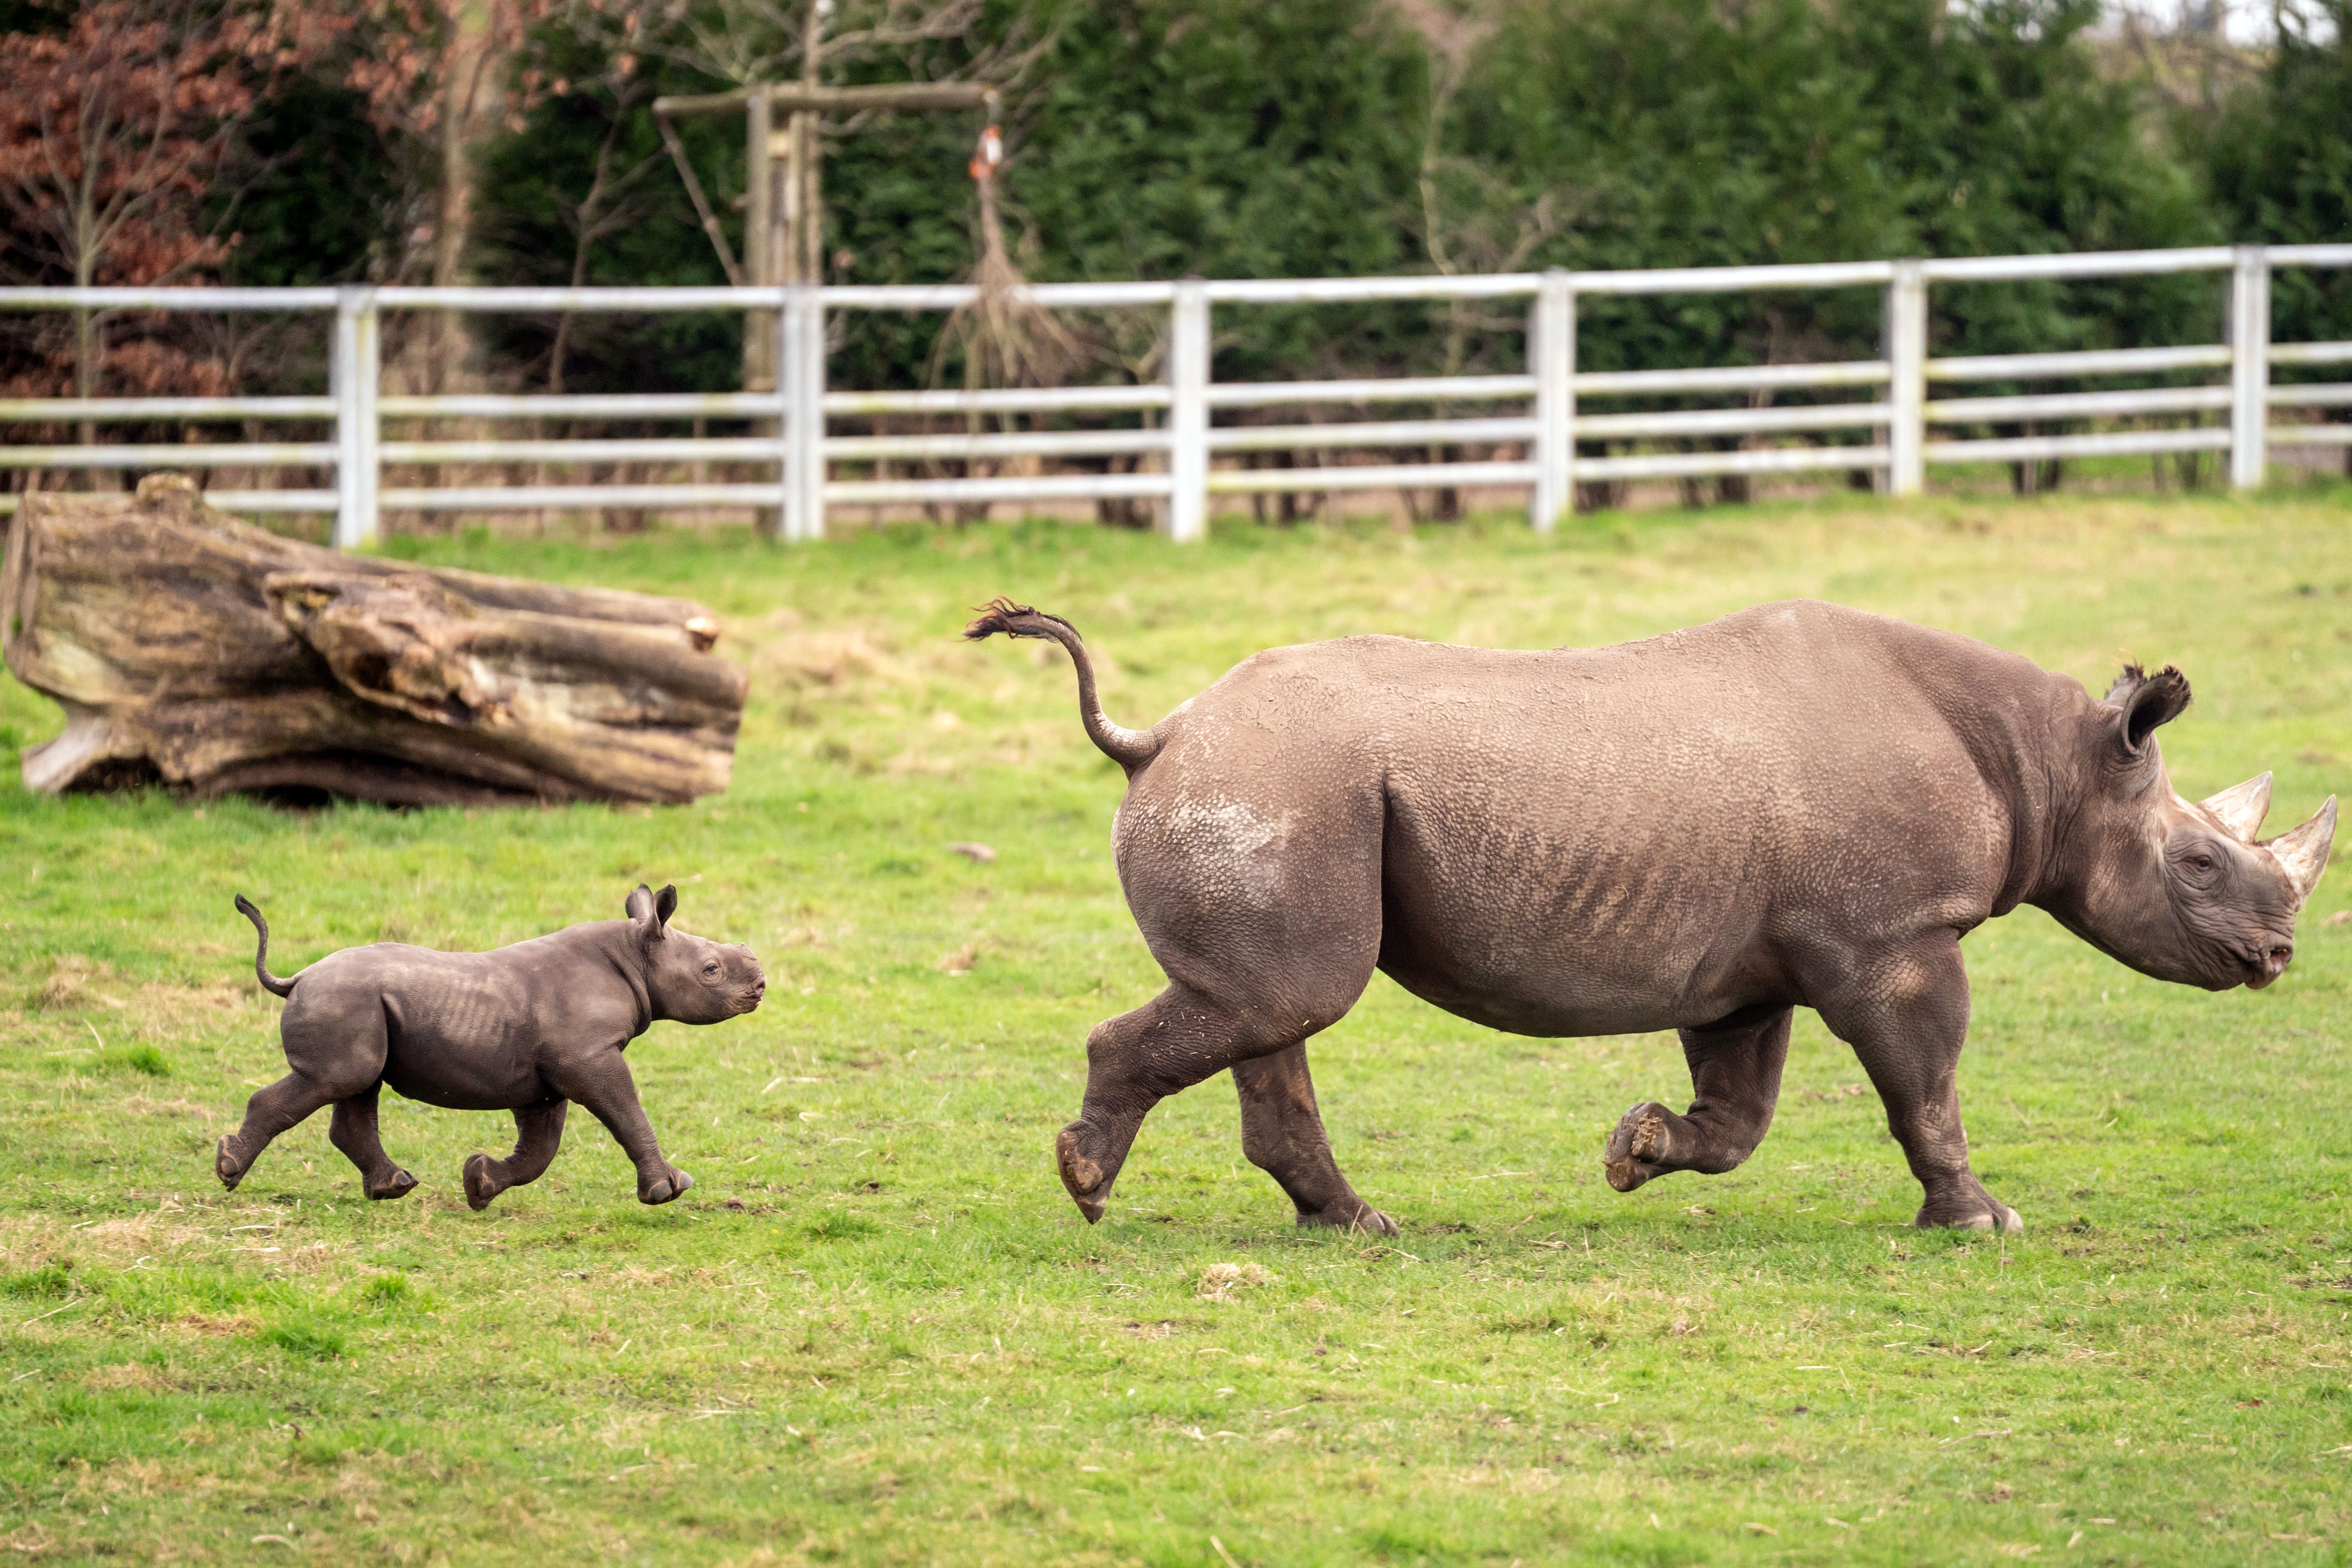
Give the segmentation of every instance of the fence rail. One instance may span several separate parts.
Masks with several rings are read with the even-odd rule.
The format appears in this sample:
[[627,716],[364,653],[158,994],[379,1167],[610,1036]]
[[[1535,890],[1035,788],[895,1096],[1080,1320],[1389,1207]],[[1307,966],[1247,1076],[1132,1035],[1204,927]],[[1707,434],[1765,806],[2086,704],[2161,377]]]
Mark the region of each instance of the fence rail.
[[[368,543],[383,511],[753,507],[791,540],[821,538],[828,506],[1121,500],[1156,502],[1173,538],[1201,537],[1212,496],[1375,489],[1524,489],[1534,528],[1552,528],[1584,482],[1846,470],[1899,496],[1922,489],[1927,465],[2224,451],[2233,485],[2261,483],[2273,444],[2352,447],[2352,425],[2272,418],[2352,405],[2352,382],[2278,384],[2274,368],[2352,364],[2352,342],[2272,343],[2269,280],[2276,268],[2352,267],[2352,244],[1718,268],[1358,279],[1142,281],[1034,285],[1026,297],[1042,309],[1168,312],[1167,379],[1161,384],[966,391],[856,391],[825,386],[827,311],[953,311],[976,298],[970,286],[682,288],[0,289],[0,310],[325,313],[332,318],[329,395],[0,399],[0,425],[323,426],[326,438],[0,446],[0,470],[303,469],[333,475],[333,487],[208,491],[228,510],[332,513],[338,545]],[[385,312],[423,310],[490,313],[701,311],[774,312],[781,369],[775,390],[633,395],[384,395],[379,360]],[[1220,384],[1210,377],[1211,321],[1215,308],[1433,300],[1527,300],[1526,374]],[[1856,362],[1581,372],[1575,363],[1580,297],[1871,288],[1884,294],[1885,357]],[[1931,287],[2188,273],[2224,274],[2228,328],[2223,343],[1931,358],[1927,323]],[[621,418],[657,423],[750,422],[748,435],[391,438],[386,420],[570,421]],[[665,483],[385,484],[385,467],[649,465],[688,476]],[[2089,382],[2221,373],[2209,384],[1969,395],[1941,389],[1984,382]],[[961,416],[963,432],[833,434],[828,420]],[[1591,411],[1578,402],[1747,394],[1742,406]],[[1135,420],[1104,428],[978,428],[978,423],[1078,414]],[[1386,453],[1385,460],[1221,468],[1217,458],[1276,452],[1307,459],[1350,452]],[[891,475],[890,464],[1034,467],[1036,472]],[[2153,420],[2189,424],[2050,432],[2020,426]],[[1285,423],[1215,423],[1215,416],[1261,408],[1295,411]],[[1771,394],[1842,391],[1848,401],[1769,405]],[[1045,462],[1098,461],[1109,471],[1042,472]],[[1426,415],[1363,416],[1393,404],[1424,405]],[[1610,451],[1606,443],[1669,443],[1669,450]],[[713,482],[708,464],[758,474]],[[1356,416],[1321,423],[1312,412],[1335,408]]]

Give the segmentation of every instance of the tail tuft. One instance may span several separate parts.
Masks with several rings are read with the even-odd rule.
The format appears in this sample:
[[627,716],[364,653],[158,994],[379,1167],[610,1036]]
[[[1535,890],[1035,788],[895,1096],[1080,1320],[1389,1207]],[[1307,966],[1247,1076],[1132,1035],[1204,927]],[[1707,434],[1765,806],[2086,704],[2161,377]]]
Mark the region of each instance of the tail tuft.
[[1110,721],[1100,708],[1090,658],[1076,629],[1068,620],[999,596],[980,609],[962,635],[968,639],[982,640],[996,634],[1058,641],[1072,658],[1077,678],[1081,720],[1091,741],[1131,775],[1157,754],[1161,742],[1153,731],[1128,730]]
[[962,635],[969,640],[982,640],[993,635],[1059,639],[1048,626],[1059,626],[1076,637],[1076,629],[1069,621],[1000,596],[978,610],[977,618],[968,625]]

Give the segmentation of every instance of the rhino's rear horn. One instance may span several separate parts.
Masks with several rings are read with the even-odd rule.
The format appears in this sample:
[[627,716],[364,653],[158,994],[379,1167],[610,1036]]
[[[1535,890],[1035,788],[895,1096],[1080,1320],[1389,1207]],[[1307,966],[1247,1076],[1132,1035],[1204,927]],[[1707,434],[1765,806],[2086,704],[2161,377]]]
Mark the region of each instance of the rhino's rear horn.
[[2310,898],[2327,863],[2337,814],[2336,798],[2331,795],[2313,817],[2291,831],[2269,841],[2263,847],[2268,848],[2294,884],[2297,891],[2297,908]]
[[2266,771],[2239,784],[2219,793],[2200,803],[2200,808],[2212,815],[2234,837],[2242,843],[2252,844],[2268,808],[2272,793],[2273,773]]

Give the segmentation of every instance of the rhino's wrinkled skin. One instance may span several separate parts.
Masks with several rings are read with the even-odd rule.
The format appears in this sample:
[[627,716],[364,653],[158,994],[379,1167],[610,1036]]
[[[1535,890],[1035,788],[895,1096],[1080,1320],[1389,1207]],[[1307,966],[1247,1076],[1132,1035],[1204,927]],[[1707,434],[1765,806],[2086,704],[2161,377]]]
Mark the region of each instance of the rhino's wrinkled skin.
[[1727,1172],[1757,1147],[1774,1110],[1795,1005],[1811,1006],[1858,1053],[1925,1194],[1919,1225],[2019,1228],[1971,1172],[1954,1081],[1970,1005],[1959,938],[1987,919],[2032,902],[2120,962],[2151,975],[2213,989],[2269,984],[2292,958],[2294,918],[2326,864],[2336,803],[2287,836],[2257,844],[2268,774],[2195,805],[2173,793],[2153,731],[2188,707],[2186,679],[2129,668],[2102,700],[2072,679],[1970,639],[1826,604],[1778,603],[1645,641],[1597,649],[1496,651],[1370,636],[1258,653],[1149,731],[1125,731],[1102,717],[1083,646],[1067,623],[999,600],[966,633],[1055,637],[1077,662],[1083,722],[1130,776],[1113,836],[1128,903],[1171,983],[1157,999],[1092,1031],[1083,1110],[1056,1144],[1063,1181],[1087,1218],[1097,1219],[1143,1116],[1160,1099],[1230,1068],[1241,1096],[1244,1152],[1282,1184],[1305,1223],[1395,1228],[1355,1194],[1334,1163],[1315,1101],[1303,1042],[1346,1014],[1378,967],[1426,1001],[1496,1028],[1549,1037],[1678,1029],[1696,1089],[1687,1112],[1638,1104],[1609,1138],[1605,1170],[1622,1192],[1670,1171]]
[[622,1052],[657,1018],[707,1025],[752,1012],[765,993],[764,973],[747,947],[716,943],[670,926],[677,890],[636,888],[625,901],[625,919],[585,923],[488,952],[447,952],[389,942],[338,951],[285,980],[267,970],[268,928],[259,911],[240,895],[236,905],[257,929],[257,976],[264,988],[289,1000],[279,1024],[289,1074],[251,1097],[241,1128],[218,1142],[215,1174],[233,1190],[273,1138],[331,1103],[331,1140],[360,1171],[368,1198],[398,1199],[417,1184],[382,1148],[376,1106],[383,1085],[410,1099],[453,1109],[511,1110],[518,1127],[517,1148],[505,1160],[474,1153],[461,1173],[470,1206],[480,1211],[505,1189],[537,1180],[557,1152],[569,1103],[578,1101],[606,1126],[635,1164],[641,1202],[665,1204],[692,1187],[692,1178],[663,1158]]

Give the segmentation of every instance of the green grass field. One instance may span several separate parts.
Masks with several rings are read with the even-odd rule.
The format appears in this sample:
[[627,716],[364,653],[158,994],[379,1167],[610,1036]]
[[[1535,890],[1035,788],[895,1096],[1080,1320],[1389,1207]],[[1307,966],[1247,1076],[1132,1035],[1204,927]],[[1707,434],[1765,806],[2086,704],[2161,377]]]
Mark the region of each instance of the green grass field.
[[[1969,938],[1977,1018],[1961,1079],[1978,1170],[2029,1226],[2011,1239],[1914,1232],[1916,1192],[1851,1054],[1802,1012],[1775,1132],[1740,1172],[1612,1194],[1601,1179],[1601,1141],[1627,1103],[1688,1096],[1672,1037],[1542,1041],[1492,1034],[1375,984],[1313,1057],[1341,1166],[1405,1227],[1396,1242],[1294,1232],[1282,1194],[1241,1157],[1234,1097],[1213,1080],[1153,1114],[1102,1226],[1087,1227],[1055,1178],[1049,1143],[1078,1102],[1086,1030],[1160,984],[1121,903],[1107,848],[1118,773],[1083,742],[1058,650],[956,640],[968,607],[1003,591],[1071,616],[1097,649],[1113,717],[1147,723],[1260,646],[1371,630],[1491,645],[1591,644],[1648,635],[1778,596],[1813,595],[1978,635],[2103,687],[2126,656],[2186,668],[2199,701],[2164,737],[2177,785],[2192,798],[2274,767],[2279,826],[2352,783],[2352,491],[2322,489],[2233,500],[1873,503],[1588,520],[1543,542],[1518,528],[1221,530],[1203,548],[1071,525],[881,531],[790,553],[737,538],[655,534],[592,546],[467,538],[404,547],[431,563],[691,595],[716,606],[753,679],[733,792],[687,809],[283,813],[249,803],[26,796],[12,750],[55,731],[55,709],[0,676],[0,1561],[1219,1563],[2352,1563],[2352,882],[2334,872],[2305,913],[2294,968],[2271,991],[2210,995],[2137,977],[2026,910]],[[649,1113],[695,1191],[647,1210],[617,1149],[583,1116],[549,1176],[473,1215],[457,1182],[463,1157],[511,1138],[507,1120],[385,1100],[385,1143],[425,1184],[399,1204],[368,1204],[319,1117],[276,1143],[234,1195],[212,1178],[211,1145],[283,1062],[232,894],[249,892],[272,919],[278,972],[369,940],[480,948],[614,914],[638,880],[677,882],[688,928],[754,945],[773,982],[757,1015],[708,1030],[660,1024],[630,1052]]]

